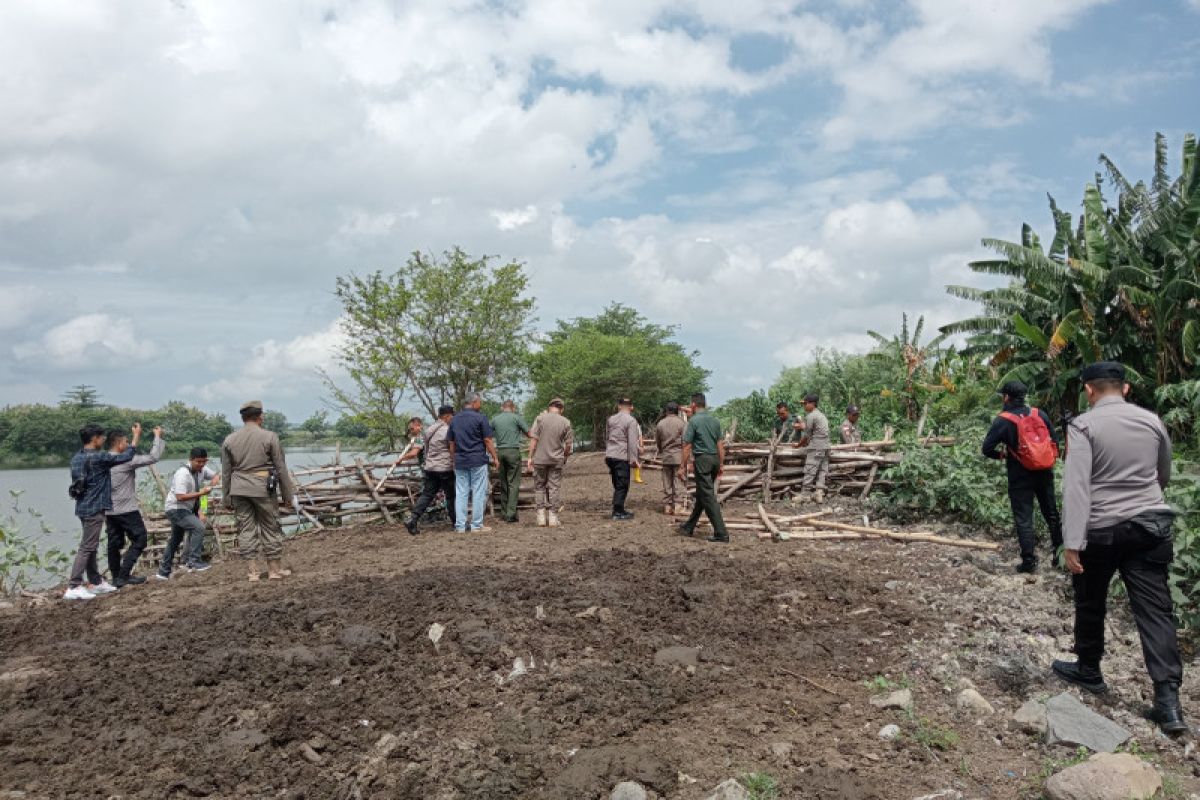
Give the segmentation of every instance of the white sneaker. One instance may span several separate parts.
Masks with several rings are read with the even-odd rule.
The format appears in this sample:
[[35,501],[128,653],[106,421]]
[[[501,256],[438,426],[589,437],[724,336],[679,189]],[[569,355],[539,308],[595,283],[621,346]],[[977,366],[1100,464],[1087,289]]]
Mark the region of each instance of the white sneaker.
[[118,591],[117,587],[112,585],[106,581],[102,581],[100,584],[87,586],[89,592],[95,595],[105,594]]
[[82,585],[81,586],[70,588],[63,594],[63,600],[89,600],[93,599],[97,596]]
[[558,516],[556,512],[551,511],[548,515],[548,519],[547,523],[548,527],[560,527],[560,521]]

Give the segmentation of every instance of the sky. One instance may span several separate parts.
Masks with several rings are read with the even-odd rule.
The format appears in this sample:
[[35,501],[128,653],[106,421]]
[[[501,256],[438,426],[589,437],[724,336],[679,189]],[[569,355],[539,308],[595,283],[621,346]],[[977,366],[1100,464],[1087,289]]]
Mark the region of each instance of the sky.
[[947,296],[945,284],[980,282],[966,267],[984,237],[1017,238],[1022,221],[1048,231],[1047,193],[1073,213],[1104,152],[1132,178],[1148,176],[1156,130],[1169,136],[1174,171],[1181,137],[1200,123],[1200,0],[676,0],[326,0],[41,0],[6,7],[0,40],[0,403],[53,402],[74,383],[94,384],[108,403],[151,408],[176,398],[232,417],[243,400],[260,399],[297,422],[324,405],[318,369],[337,371],[339,305],[332,291],[337,275],[395,269],[415,250],[437,253],[453,247],[526,263],[542,330],[618,301],[671,326],[712,373],[710,400],[720,402],[770,384],[782,368],[804,362],[818,346],[866,350],[866,329],[895,333],[904,311],[935,326],[972,314],[972,305]]

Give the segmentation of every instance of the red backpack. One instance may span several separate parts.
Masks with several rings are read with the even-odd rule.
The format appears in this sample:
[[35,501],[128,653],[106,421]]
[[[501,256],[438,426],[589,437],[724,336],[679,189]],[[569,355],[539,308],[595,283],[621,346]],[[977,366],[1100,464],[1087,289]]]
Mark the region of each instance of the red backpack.
[[1037,408],[1033,408],[1027,416],[1019,416],[1010,412],[1003,412],[999,416],[1013,423],[1017,427],[1018,443],[1017,451],[1008,453],[1029,471],[1042,471],[1052,469],[1059,455],[1058,447]]

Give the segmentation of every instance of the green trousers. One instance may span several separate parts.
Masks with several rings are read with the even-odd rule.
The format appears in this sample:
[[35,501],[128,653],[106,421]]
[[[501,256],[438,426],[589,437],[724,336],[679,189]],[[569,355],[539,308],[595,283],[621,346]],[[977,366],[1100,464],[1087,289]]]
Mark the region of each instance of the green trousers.
[[518,514],[518,506],[522,464],[520,450],[516,448],[498,449],[499,463],[499,485],[501,516],[508,520],[516,519]]
[[696,497],[692,512],[685,524],[689,530],[694,530],[702,512],[707,515],[714,529],[714,536],[727,537],[728,533],[723,520],[720,504],[717,498],[716,484],[717,474],[721,466],[716,454],[697,454],[694,459],[694,470]]

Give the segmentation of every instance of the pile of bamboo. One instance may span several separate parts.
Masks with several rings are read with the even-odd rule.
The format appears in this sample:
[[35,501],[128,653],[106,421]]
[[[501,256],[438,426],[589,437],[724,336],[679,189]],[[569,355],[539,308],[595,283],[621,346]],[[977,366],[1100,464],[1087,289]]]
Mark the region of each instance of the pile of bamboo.
[[[779,541],[806,540],[810,541],[882,539],[903,542],[922,542],[963,548],[994,551],[999,549],[999,545],[995,543],[945,537],[928,532],[902,532],[879,528],[838,522],[823,519],[832,513],[827,510],[796,515],[770,514],[760,502],[756,512],[747,513],[745,522],[726,521],[726,527],[731,531],[742,531],[753,532],[759,539],[772,539]],[[703,526],[710,525],[705,517],[699,522]]]

